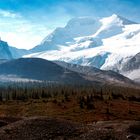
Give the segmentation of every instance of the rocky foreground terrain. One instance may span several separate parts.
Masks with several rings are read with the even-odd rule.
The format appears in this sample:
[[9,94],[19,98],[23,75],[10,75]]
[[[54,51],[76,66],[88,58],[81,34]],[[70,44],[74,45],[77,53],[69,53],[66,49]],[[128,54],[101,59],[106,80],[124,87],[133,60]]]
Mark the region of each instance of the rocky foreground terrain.
[[60,119],[51,118],[43,117],[22,118],[9,118],[1,117],[0,120],[0,140],[80,140],[131,140],[140,140],[140,122],[138,121],[103,121],[95,122],[88,124],[80,124]]

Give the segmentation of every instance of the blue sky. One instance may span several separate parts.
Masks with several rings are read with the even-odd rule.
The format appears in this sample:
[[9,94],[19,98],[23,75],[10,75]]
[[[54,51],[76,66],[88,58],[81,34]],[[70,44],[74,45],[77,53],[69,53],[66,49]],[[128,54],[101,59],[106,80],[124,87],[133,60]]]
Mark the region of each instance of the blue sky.
[[70,18],[81,16],[89,16],[100,17],[109,16],[115,13],[122,16],[134,21],[139,22],[140,22],[140,0],[0,0],[0,35],[2,39],[8,41],[9,44],[16,47],[21,48],[26,48],[28,49],[33,47],[39,43],[46,35],[53,31],[56,27],[65,25]]

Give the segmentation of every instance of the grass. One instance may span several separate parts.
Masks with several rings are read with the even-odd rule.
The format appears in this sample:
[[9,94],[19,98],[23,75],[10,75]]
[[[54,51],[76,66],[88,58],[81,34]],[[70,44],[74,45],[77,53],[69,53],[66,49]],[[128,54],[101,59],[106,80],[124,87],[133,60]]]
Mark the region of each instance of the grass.
[[[48,100],[46,99],[39,99],[33,100],[33,99],[26,101],[12,101],[0,102],[0,116],[24,117],[39,116],[45,116],[61,118],[74,121],[77,122],[88,123],[96,121],[111,120],[140,120],[140,104],[139,102],[135,102],[133,101],[129,102],[125,100],[116,99],[109,101],[109,106],[106,101],[102,101],[98,100],[94,102],[95,108],[90,110],[86,109],[87,108],[81,109],[79,105],[79,104],[75,98],[76,97],[70,97],[70,101],[63,101],[61,97],[55,98],[57,99],[52,98]],[[107,113],[107,108],[109,108],[109,113]]]

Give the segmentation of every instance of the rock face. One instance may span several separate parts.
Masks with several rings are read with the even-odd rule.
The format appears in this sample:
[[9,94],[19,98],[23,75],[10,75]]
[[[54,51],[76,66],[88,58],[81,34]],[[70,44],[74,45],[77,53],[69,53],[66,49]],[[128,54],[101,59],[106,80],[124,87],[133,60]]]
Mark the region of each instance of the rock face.
[[140,53],[137,54],[129,59],[128,61],[124,63],[120,71],[121,73],[130,78],[138,82],[140,82]]
[[9,47],[7,43],[8,42],[1,41],[0,39],[0,59],[12,59],[13,58],[11,53],[9,49]]
[[140,53],[137,54],[131,58],[123,65],[122,70],[123,71],[132,71],[138,69],[140,69]]

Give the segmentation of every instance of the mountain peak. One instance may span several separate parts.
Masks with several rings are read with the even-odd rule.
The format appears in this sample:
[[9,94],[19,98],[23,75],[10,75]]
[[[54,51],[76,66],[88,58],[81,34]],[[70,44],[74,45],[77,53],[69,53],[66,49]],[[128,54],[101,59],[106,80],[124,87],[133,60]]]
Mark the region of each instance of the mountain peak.
[[95,18],[91,17],[77,17],[70,19],[67,24],[66,27],[67,28],[69,28],[73,26],[80,26],[78,25],[82,26],[85,26],[91,24],[95,24],[96,21]]
[[112,24],[119,24],[120,26],[123,25],[136,24],[137,24],[137,23],[129,20],[119,15],[115,14],[112,15],[108,17],[102,18],[100,21],[101,23],[105,25]]
[[65,31],[69,33],[72,38],[77,37],[92,35],[94,33],[100,28],[101,24],[100,22],[93,17],[75,17],[68,21],[67,25],[64,27]]
[[[96,18],[92,17],[77,17],[70,19],[65,27],[57,28],[50,34],[46,37],[44,38],[42,42],[31,50],[32,53],[40,52],[44,51],[53,50],[62,50],[60,49],[64,46],[68,47],[70,43],[71,44],[75,43],[76,38],[86,38],[83,40],[86,40],[84,45],[84,47],[86,43],[91,45],[91,47],[99,46],[100,45],[95,45],[97,41],[95,40],[99,40],[101,43],[99,43],[101,46],[102,42],[102,38],[103,39],[107,38],[123,33],[123,28],[124,30],[125,25],[133,24],[137,24],[135,22],[128,20],[116,14],[111,15],[111,16],[100,19],[100,20]],[[93,39],[86,42],[88,37],[88,36],[92,36]],[[93,43],[89,43],[92,41],[93,41]]]
[[11,59],[12,57],[12,55],[9,49],[8,43],[4,41],[0,40],[0,59]]
[[[88,36],[93,34],[96,33],[99,28],[100,28],[101,24],[98,20],[96,20],[92,17],[75,17],[77,18],[73,18],[70,20],[69,21],[65,27],[57,28],[42,41],[41,44],[32,49],[33,52],[36,51],[51,50],[57,50],[59,49],[59,45],[66,45],[66,42],[72,42],[74,39],[75,38],[83,36]],[[41,47],[44,46],[46,47]]]

